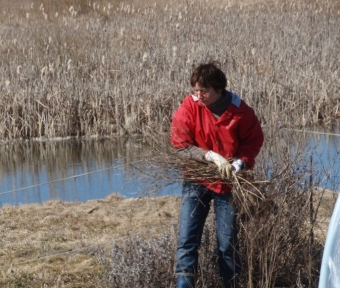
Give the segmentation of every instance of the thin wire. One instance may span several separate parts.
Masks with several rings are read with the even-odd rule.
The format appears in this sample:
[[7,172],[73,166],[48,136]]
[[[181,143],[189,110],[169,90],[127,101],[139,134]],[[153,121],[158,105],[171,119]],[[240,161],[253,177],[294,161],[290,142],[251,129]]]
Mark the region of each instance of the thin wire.
[[[85,250],[93,247],[97,247],[103,245],[114,242],[115,241],[120,241],[128,238],[131,235],[126,235],[128,236],[123,236],[118,238],[110,239],[112,240],[105,241],[100,244],[95,245],[91,245],[80,248],[76,248],[66,251],[54,254],[52,254],[25,261],[10,264],[6,265],[0,266],[0,269],[12,267],[30,263],[46,259],[64,255],[71,254]],[[155,227],[154,227],[147,229],[147,231],[152,231],[157,229],[175,225],[177,224],[177,222],[173,222],[173,223],[166,224]],[[143,231],[135,233],[135,235],[139,235],[146,231],[146,230],[143,230]],[[145,226],[141,226],[140,228],[146,228],[146,224]]]
[[[0,194],[1,195],[12,193],[24,190],[33,188],[38,187],[40,186],[67,180],[76,178],[80,177],[85,176],[96,173],[101,172],[115,168],[123,167],[126,165],[130,165],[128,164],[121,164],[123,165],[112,166],[107,168],[101,169],[98,170],[72,176],[51,181],[37,184],[36,185],[28,186],[12,190],[8,191],[2,192]],[[131,163],[132,164],[144,161],[142,160]]]

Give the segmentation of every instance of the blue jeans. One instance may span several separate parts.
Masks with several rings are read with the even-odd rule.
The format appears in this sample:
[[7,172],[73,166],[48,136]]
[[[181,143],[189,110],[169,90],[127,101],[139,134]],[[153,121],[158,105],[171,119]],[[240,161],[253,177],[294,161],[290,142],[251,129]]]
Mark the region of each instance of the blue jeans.
[[229,202],[232,197],[232,193],[224,194],[218,194],[197,183],[186,181],[183,185],[179,227],[179,236],[178,245],[176,253],[176,257],[177,261],[175,271],[176,275],[189,276],[193,276],[196,274],[198,265],[198,249],[200,245],[204,224],[210,208],[211,199],[213,200],[215,212],[218,255],[219,272],[225,283],[232,280],[236,276],[240,274],[240,264],[238,252],[237,235],[238,230],[236,224],[236,213],[235,209]]

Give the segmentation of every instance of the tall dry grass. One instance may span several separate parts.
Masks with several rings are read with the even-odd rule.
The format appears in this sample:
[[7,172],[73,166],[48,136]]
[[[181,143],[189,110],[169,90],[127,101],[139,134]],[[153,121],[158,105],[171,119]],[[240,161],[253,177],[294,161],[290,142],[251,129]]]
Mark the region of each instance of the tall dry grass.
[[171,115],[189,89],[188,78],[193,65],[211,59],[220,61],[229,79],[229,88],[240,94],[257,111],[263,124],[300,127],[318,123],[330,125],[339,117],[339,11],[339,1],[272,1],[249,5],[208,5],[203,1],[195,1],[174,5],[156,4],[140,7],[120,1],[116,6],[105,2],[64,1],[53,4],[49,1],[33,2],[31,8],[21,10],[17,13],[3,12],[0,23],[1,76],[0,91],[0,140],[36,138],[73,137],[144,133],[148,131],[168,132]]

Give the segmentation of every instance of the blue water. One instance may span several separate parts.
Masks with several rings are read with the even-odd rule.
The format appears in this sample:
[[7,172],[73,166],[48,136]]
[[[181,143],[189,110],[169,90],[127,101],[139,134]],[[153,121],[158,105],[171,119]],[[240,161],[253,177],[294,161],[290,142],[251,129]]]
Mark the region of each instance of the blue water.
[[317,183],[317,186],[335,191],[340,191],[340,134],[338,134],[339,129],[335,129],[337,130],[327,133],[319,132],[323,134],[314,133],[310,135],[308,144],[310,148],[309,152],[311,152],[312,158],[313,177],[313,181]]
[[[28,173],[22,174],[13,174],[1,179],[0,184],[1,189],[0,194],[0,207],[5,204],[16,205],[28,203],[39,203],[54,199],[69,201],[80,201],[82,202],[93,199],[101,199],[113,193],[116,193],[126,198],[145,196],[179,195],[180,191],[179,184],[172,184],[162,188],[162,183],[159,183],[160,188],[152,187],[142,176],[136,175],[132,175],[130,172],[124,171],[123,167],[117,161],[110,170],[101,165],[93,164],[91,172],[80,166],[68,169],[66,175],[55,174],[55,177],[50,177],[46,171],[42,170],[37,177],[33,176]],[[96,170],[108,169],[105,171],[96,172]],[[73,175],[81,175],[76,177]]]
[[[144,154],[147,158],[151,148],[137,146],[137,150],[129,151],[128,145],[109,140],[96,141],[92,140],[81,144],[79,142],[63,141],[52,143],[45,143],[41,149],[41,143],[31,143],[19,149],[10,149],[11,153],[20,155],[9,155],[0,159],[0,207],[6,204],[15,205],[30,203],[39,203],[54,199],[81,202],[94,199],[102,199],[111,194],[116,193],[126,198],[149,196],[180,195],[180,184],[176,180],[170,181],[161,177],[150,177],[145,171],[155,175],[155,168],[146,168],[147,162],[137,155]],[[129,155],[134,153],[138,156]],[[44,149],[44,153],[39,152]]]
[[[94,199],[102,199],[115,192],[125,198],[149,196],[180,195],[180,175],[170,175],[159,166],[151,166],[152,161],[147,161],[157,153],[154,148],[150,147],[142,140],[118,141],[112,140],[60,141],[49,143],[32,143],[0,145],[0,207],[7,204],[12,205],[17,205],[29,203],[39,203],[54,199],[81,202]],[[304,137],[308,136],[308,152],[313,158],[313,181],[318,186],[334,190],[339,190],[340,174],[339,135],[307,133],[303,133]],[[297,138],[303,135],[296,132]]]

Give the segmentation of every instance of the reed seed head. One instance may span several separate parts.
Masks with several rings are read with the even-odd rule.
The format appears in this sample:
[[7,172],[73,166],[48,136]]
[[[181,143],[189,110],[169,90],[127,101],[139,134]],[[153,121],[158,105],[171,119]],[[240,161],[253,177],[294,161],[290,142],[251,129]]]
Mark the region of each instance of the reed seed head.
[[142,59],[143,63],[147,62],[149,57],[148,58],[148,54],[146,51],[143,55]]
[[22,66],[20,65],[18,65],[17,68],[16,72],[19,76],[21,74],[22,70]]

